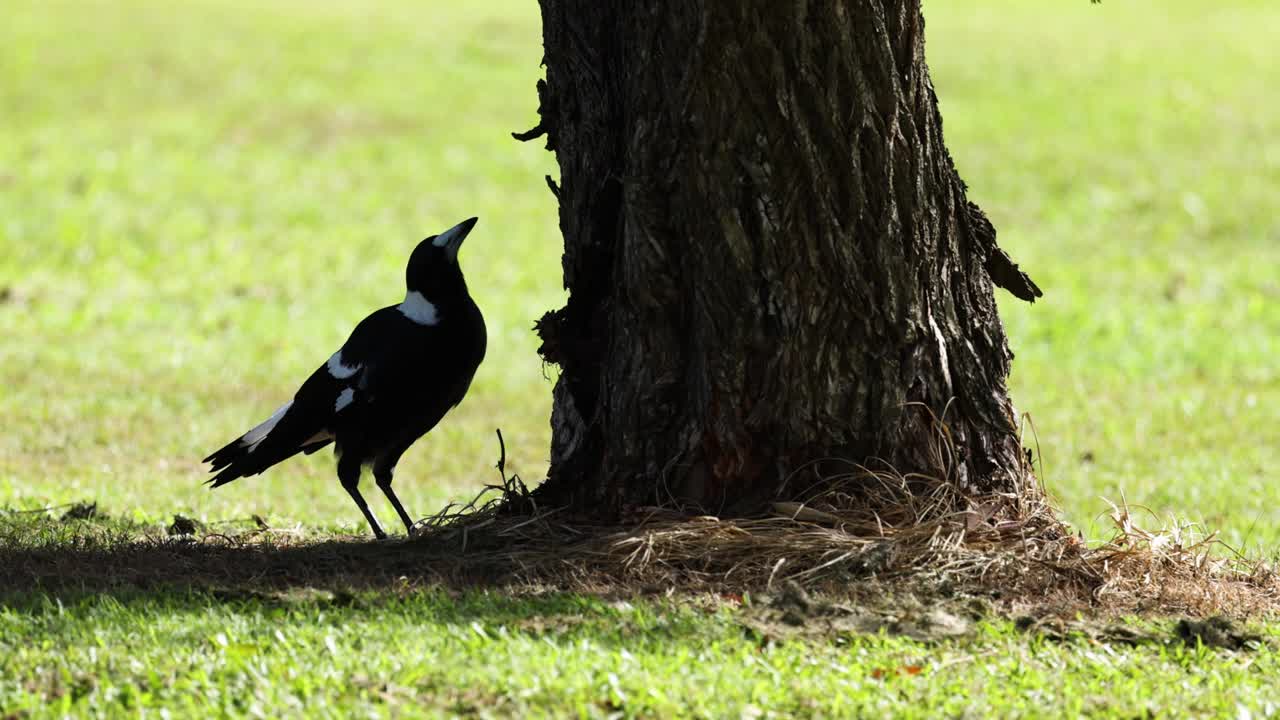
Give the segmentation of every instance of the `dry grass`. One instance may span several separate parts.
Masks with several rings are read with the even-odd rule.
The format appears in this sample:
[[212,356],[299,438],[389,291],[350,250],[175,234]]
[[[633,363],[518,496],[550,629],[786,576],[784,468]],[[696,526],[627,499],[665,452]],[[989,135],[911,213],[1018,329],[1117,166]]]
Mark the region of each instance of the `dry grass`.
[[42,538],[11,531],[0,538],[0,586],[96,589],[160,585],[243,589],[303,586],[335,589],[487,585],[518,591],[549,588],[600,593],[697,592],[734,593],[798,586],[845,597],[907,591],[919,597],[981,596],[1011,612],[1060,614],[1073,612],[1253,616],[1277,609],[1280,581],[1268,565],[1248,559],[1193,526],[1171,521],[1152,531],[1139,524],[1134,506],[1113,505],[1114,536],[1093,548],[1062,522],[1028,466],[1018,491],[975,496],[961,492],[946,471],[950,448],[946,427],[936,422],[938,473],[909,475],[852,464],[798,501],[777,501],[759,518],[723,518],[656,507],[633,507],[621,523],[607,526],[566,520],[556,508],[539,508],[518,476],[507,477],[503,457],[498,464],[503,484],[490,486],[464,506],[449,506],[420,523],[413,539],[378,543],[355,537],[318,541],[299,531],[268,528],[259,518],[243,532],[195,532],[176,521],[166,534],[143,535],[82,524]]
[[507,478],[499,461],[504,484],[490,487],[467,506],[447,509],[423,522],[417,542],[436,547],[451,545],[467,556],[479,556],[526,582],[580,590],[659,589],[730,592],[773,588],[780,583],[796,583],[831,593],[850,594],[872,581],[880,593],[886,584],[932,594],[974,594],[996,598],[1010,610],[1071,611],[1087,608],[1108,614],[1139,613],[1248,616],[1272,612],[1280,605],[1280,581],[1268,564],[1246,558],[1210,534],[1172,518],[1155,529],[1143,528],[1128,503],[1112,504],[1113,537],[1093,548],[1063,523],[1028,464],[1017,491],[974,496],[961,492],[949,469],[954,454],[946,424],[934,417],[936,474],[905,474],[853,464],[799,501],[777,501],[766,517],[722,518],[655,507],[634,508],[622,526],[602,527],[558,521],[556,509],[536,508],[519,478]]
[[1107,542],[1091,548],[1059,520],[1038,489],[968,499],[959,507],[942,502],[946,489],[939,484],[923,494],[906,483],[890,484],[886,473],[866,473],[882,482],[874,499],[833,490],[804,502],[776,502],[770,517],[735,519],[688,515],[657,508],[637,508],[638,517],[623,527],[596,527],[556,522],[554,510],[525,515],[503,515],[501,501],[430,524],[415,543],[456,548],[461,558],[483,559],[482,566],[504,566],[523,582],[596,592],[623,589],[734,592],[771,589],[789,581],[830,593],[855,594],[873,580],[878,593],[887,585],[934,594],[977,594],[995,598],[1010,610],[1074,611],[1085,607],[1111,614],[1139,613],[1250,616],[1276,609],[1280,585],[1268,565],[1241,557],[1209,535],[1198,535],[1188,525],[1172,523],[1154,531],[1139,527],[1129,506],[1115,506],[1116,533]]

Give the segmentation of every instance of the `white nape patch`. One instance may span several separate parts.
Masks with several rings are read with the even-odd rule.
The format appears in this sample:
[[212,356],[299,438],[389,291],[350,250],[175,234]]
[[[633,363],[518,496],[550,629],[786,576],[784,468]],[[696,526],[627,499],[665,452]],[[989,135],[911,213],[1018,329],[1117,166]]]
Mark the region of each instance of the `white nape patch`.
[[409,291],[404,300],[398,307],[399,311],[410,320],[420,325],[431,326],[438,324],[439,318],[436,306],[430,302],[418,291]]
[[337,379],[344,379],[349,378],[361,370],[361,365],[348,366],[343,363],[341,350],[333,354],[327,362],[326,366],[330,375]]
[[251,453],[269,434],[292,405],[292,400],[279,408],[267,419],[244,434],[240,440],[240,445],[249,447]]
[[354,402],[354,389],[350,388],[345,388],[338,396],[335,403],[335,413],[340,411]]

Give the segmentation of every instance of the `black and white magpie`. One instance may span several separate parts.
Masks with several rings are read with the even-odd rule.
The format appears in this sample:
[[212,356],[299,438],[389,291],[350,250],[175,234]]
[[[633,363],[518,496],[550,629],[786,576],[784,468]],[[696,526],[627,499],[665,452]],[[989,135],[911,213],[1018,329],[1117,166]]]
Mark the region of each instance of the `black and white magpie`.
[[426,238],[412,252],[406,270],[407,293],[402,303],[378,310],[359,323],[345,344],[305,381],[292,400],[279,408],[267,419],[204,459],[217,474],[207,484],[217,487],[246,476],[255,475],[300,452],[313,453],[333,442],[337,459],[337,475],[379,539],[387,537],[358,489],[363,466],[370,465],[376,482],[411,533],[414,523],[392,489],[393,472],[401,455],[463,399],[486,350],[486,331],[482,314],[470,296],[458,260],[458,249],[478,220],[473,217],[440,234]]

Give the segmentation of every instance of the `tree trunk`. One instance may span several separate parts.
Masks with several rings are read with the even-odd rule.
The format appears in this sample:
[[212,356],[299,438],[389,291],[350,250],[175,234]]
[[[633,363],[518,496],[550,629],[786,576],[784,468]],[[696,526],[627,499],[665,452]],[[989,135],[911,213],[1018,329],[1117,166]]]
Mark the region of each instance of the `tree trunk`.
[[[995,231],[967,195],[943,142],[937,103],[924,59],[920,0],[761,0],[636,3],[613,0],[542,0],[547,81],[539,84],[541,123],[522,140],[545,134],[560,166],[560,222],[565,241],[563,270],[569,301],[538,321],[543,358],[562,367],[554,392],[552,465],[540,498],[600,516],[630,504],[679,501],[715,511],[749,512],[782,488],[795,495],[824,472],[823,459],[886,464],[903,473],[943,474],[964,489],[979,492],[1017,489],[1025,463],[1006,386],[1011,357],[993,297],[993,282],[1029,300],[1040,292],[995,245]],[[954,458],[940,457],[936,440],[944,416]]]

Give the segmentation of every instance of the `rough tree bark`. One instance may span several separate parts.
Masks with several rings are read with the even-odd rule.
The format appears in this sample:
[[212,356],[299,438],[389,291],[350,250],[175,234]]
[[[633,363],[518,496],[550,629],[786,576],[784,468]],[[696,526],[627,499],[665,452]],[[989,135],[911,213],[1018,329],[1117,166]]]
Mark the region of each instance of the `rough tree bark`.
[[541,498],[594,514],[613,513],[628,504],[676,499],[714,510],[749,511],[783,485],[798,492],[823,458],[885,462],[902,472],[938,473],[931,414],[945,418],[956,452],[950,477],[972,491],[1015,490],[1024,462],[1006,386],[1011,357],[993,297],[993,282],[1030,301],[1040,292],[995,245],[995,230],[967,195],[942,140],[942,124],[925,61],[920,0],[755,0],[634,3],[617,0],[542,0],[546,77],[539,85],[541,123],[519,139],[543,136],[559,161],[560,182],[548,180],[560,204],[566,305],[538,321],[542,357],[562,368],[554,393],[552,465]]

